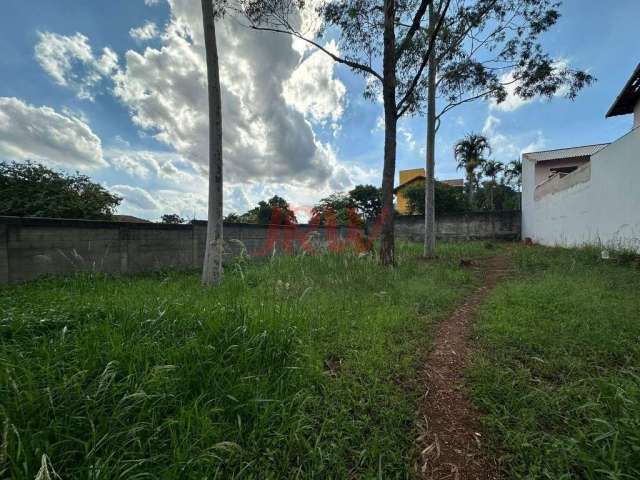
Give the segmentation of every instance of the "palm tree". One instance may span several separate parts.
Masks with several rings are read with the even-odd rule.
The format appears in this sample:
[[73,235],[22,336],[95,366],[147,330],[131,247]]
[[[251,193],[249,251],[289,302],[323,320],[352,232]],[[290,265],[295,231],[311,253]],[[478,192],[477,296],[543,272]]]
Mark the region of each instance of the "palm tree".
[[209,185],[208,208],[208,220],[205,252],[202,275],[202,284],[207,285],[214,285],[221,282],[223,273],[222,264],[223,242],[223,223],[222,208],[223,196],[222,187],[223,181],[222,132],[221,95],[215,24],[216,15],[221,13],[214,10],[213,0],[202,0],[202,8],[208,84],[209,122]]
[[505,168],[505,177],[508,183],[515,184],[519,188],[521,187],[522,171],[522,162],[519,158],[510,162]]
[[493,210],[494,208],[494,189],[497,184],[496,179],[499,174],[503,171],[505,167],[501,162],[494,160],[485,160],[482,165],[482,173],[486,176],[490,178],[490,209]]
[[485,155],[491,154],[491,148],[486,137],[477,134],[469,133],[454,146],[454,156],[458,163],[458,169],[462,168],[466,171],[467,179],[466,185],[469,204],[471,208],[474,206],[474,183],[476,183],[475,172],[485,161]]

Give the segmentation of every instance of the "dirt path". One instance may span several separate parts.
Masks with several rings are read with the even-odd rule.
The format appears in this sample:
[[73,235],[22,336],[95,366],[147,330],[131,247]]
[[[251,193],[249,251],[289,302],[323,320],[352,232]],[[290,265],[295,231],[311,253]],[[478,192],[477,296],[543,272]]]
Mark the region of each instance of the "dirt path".
[[417,444],[419,455],[417,467],[419,478],[434,480],[474,480],[499,479],[498,470],[495,460],[482,455],[482,442],[476,413],[464,390],[464,372],[468,365],[470,354],[469,336],[473,317],[482,301],[498,281],[511,272],[511,262],[508,253],[502,253],[477,264],[483,278],[482,283],[453,314],[440,325],[435,336],[433,349],[426,358],[420,377],[425,392],[418,409],[418,433]]

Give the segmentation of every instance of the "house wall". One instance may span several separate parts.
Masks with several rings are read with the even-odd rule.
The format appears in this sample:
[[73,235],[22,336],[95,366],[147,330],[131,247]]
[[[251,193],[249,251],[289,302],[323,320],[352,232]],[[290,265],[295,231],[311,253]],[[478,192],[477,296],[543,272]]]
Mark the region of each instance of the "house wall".
[[[85,271],[118,274],[137,273],[167,268],[184,269],[200,269],[204,258],[206,221],[187,225],[174,225],[31,218],[0,217],[0,283],[27,281],[43,275],[67,274]],[[301,249],[307,246],[337,248],[346,240],[354,239],[363,234],[361,229],[342,227],[332,229],[299,224],[293,227],[238,224],[224,224],[225,258],[230,259],[244,251],[249,255],[258,256]],[[438,238],[449,240],[487,238],[515,238],[520,232],[520,212],[484,213],[439,217],[437,221]],[[397,239],[423,240],[423,217],[397,217],[395,226]],[[378,229],[372,224],[369,229],[373,236]]]
[[577,166],[581,166],[589,163],[589,159],[569,159],[565,160],[553,160],[538,162],[535,167],[535,172],[536,186],[548,179],[551,173],[551,169],[555,168]]
[[[603,244],[611,247],[630,248],[640,251],[640,190],[636,181],[640,176],[640,129],[635,129],[591,157],[589,179],[584,179],[586,169],[581,169],[561,179],[557,187],[536,198],[535,163],[523,157],[522,236],[545,245],[577,246],[587,244]],[[575,181],[580,175],[584,181]]]
[[634,129],[640,127],[640,101],[638,101],[635,106],[634,111],[634,122],[633,127]]

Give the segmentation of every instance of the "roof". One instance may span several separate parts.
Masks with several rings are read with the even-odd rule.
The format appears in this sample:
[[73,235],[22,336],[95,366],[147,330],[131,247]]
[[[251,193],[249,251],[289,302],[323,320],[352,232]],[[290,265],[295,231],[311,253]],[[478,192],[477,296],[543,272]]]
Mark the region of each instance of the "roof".
[[550,150],[535,152],[524,153],[523,157],[536,162],[569,159],[585,159],[587,160],[593,155],[609,145],[607,142],[603,144],[599,144]]
[[640,62],[636,67],[633,73],[606,114],[606,118],[621,115],[633,113],[635,105],[637,104],[640,99]]
[[[401,184],[394,188],[394,192],[396,195],[398,191],[417,181],[423,181],[426,177],[423,175],[413,177],[413,178]],[[464,179],[449,179],[447,180],[435,180],[448,185],[452,187],[464,187]]]

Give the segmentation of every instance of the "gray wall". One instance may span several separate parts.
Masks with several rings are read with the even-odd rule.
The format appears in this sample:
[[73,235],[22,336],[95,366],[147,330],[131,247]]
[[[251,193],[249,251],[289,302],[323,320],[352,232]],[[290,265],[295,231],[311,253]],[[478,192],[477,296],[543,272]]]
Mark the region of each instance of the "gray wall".
[[[516,240],[520,238],[521,224],[521,211],[485,212],[477,212],[458,214],[441,215],[436,218],[436,237],[441,240],[458,240],[487,239]],[[397,216],[395,220],[395,229],[397,238],[415,241],[424,241],[424,218],[420,216]]]
[[[108,273],[136,273],[164,268],[197,269],[201,267],[204,255],[206,222],[184,225],[142,224],[132,223],[54,219],[0,217],[0,283],[27,281],[44,274],[62,274],[83,271],[96,271]],[[339,241],[358,237],[362,231],[344,227],[336,229],[298,225],[294,227],[281,227],[239,224],[224,224],[225,253],[229,259],[245,250],[251,256],[270,255],[274,250],[279,252],[338,245]],[[492,238],[495,227],[495,238],[516,239],[520,231],[520,212],[504,212],[500,213],[479,213],[441,217],[437,221],[437,236],[442,239],[465,239]],[[422,239],[423,227],[422,217],[405,216],[396,218],[396,238],[418,241]]]

